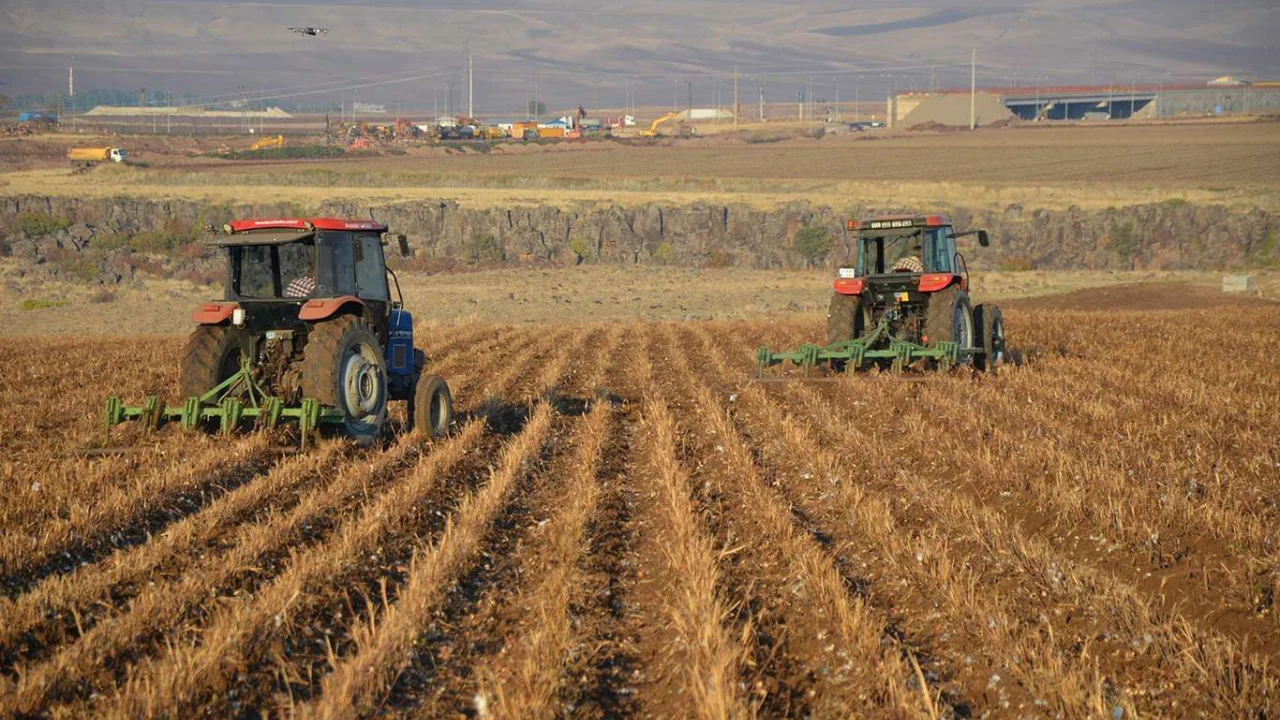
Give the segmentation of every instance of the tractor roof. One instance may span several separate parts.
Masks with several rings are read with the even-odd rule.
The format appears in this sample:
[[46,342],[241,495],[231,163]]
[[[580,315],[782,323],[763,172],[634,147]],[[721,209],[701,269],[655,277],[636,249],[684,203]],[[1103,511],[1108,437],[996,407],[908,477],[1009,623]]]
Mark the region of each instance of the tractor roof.
[[952,226],[952,221],[949,215],[943,214],[918,215],[914,214],[887,214],[864,217],[861,221],[849,220],[847,226],[849,230],[868,229],[892,229],[914,227],[935,227]]
[[219,246],[242,245],[270,245],[291,243],[311,238],[317,230],[371,231],[384,234],[388,229],[386,225],[375,221],[328,218],[289,218],[285,219],[253,219],[232,221],[223,226],[223,235],[214,237],[212,243]]

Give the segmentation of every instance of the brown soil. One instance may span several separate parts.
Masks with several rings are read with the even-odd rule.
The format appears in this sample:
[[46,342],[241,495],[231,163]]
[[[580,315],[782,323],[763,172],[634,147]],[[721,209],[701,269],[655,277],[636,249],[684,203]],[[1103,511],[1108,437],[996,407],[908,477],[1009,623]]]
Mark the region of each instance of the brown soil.
[[[1011,342],[1027,361],[991,377],[960,371],[907,383],[877,375],[822,384],[752,384],[755,345],[796,345],[818,336],[820,320],[527,326],[476,325],[428,331],[433,364],[453,382],[461,416],[457,432],[439,442],[402,434],[364,451],[331,437],[303,456],[265,454],[280,438],[219,438],[122,428],[113,439],[133,455],[86,458],[77,453],[102,442],[96,411],[106,388],[132,398],[173,391],[177,339],[17,339],[3,346],[0,487],[0,616],[0,715],[126,716],[146,713],[235,715],[257,711],[487,717],[774,716],[1270,716],[1279,701],[1280,623],[1278,385],[1273,359],[1280,350],[1280,306],[1185,285],[1116,287],[1004,304]],[[337,676],[350,678],[351,697],[326,693]],[[594,482],[593,493],[575,516],[568,508]],[[710,570],[707,587],[689,582]]]

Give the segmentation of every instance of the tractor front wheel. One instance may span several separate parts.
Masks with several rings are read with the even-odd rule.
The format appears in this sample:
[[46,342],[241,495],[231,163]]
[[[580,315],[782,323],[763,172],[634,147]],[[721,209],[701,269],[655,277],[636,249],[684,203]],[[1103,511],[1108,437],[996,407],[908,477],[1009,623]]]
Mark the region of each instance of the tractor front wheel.
[[932,294],[929,300],[922,340],[931,346],[941,342],[956,342],[964,358],[964,352],[975,348],[975,326],[972,308],[967,295],[959,285],[953,285],[947,288]]
[[975,364],[977,369],[990,372],[995,372],[1005,359],[1005,337],[1003,321],[1001,310],[997,306],[984,304],[979,304],[974,310],[975,325],[980,328],[981,338],[984,354],[980,356]]
[[241,349],[238,334],[234,329],[226,326],[200,325],[190,334],[183,347],[180,363],[179,386],[179,399],[202,396],[235,374],[239,369]]
[[361,445],[369,445],[380,435],[386,418],[388,395],[388,382],[386,364],[381,347],[372,328],[362,320],[353,316],[345,315],[316,324],[309,334],[301,366],[303,396],[318,400],[321,404],[339,409],[345,416],[343,430]]
[[431,438],[439,438],[446,434],[452,422],[453,412],[451,393],[445,380],[438,375],[424,375],[419,378],[409,408],[411,426],[421,431]]

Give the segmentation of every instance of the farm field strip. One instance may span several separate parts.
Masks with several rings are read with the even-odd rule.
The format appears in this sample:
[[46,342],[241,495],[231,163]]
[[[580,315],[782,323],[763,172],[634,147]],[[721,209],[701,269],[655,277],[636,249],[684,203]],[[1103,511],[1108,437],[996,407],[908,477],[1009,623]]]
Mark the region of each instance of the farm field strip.
[[[581,500],[565,490],[570,478],[582,478],[583,467],[593,468],[600,439],[594,439],[598,423],[593,421],[607,404],[587,399],[610,366],[608,351],[619,343],[621,334],[616,326],[610,330],[594,329],[561,360],[547,367],[537,393],[556,410],[551,436],[536,467],[518,482],[477,549],[479,556],[455,583],[464,591],[451,594],[432,615],[437,629],[432,633],[426,657],[419,655],[399,677],[387,702],[399,709],[429,715],[451,712],[450,708],[471,704],[479,696],[495,713],[504,713],[495,696],[483,690],[491,662],[504,656],[509,647],[541,635],[540,629],[522,629],[508,619],[530,617],[519,610],[528,602],[537,602],[545,592],[571,593],[574,586],[554,589],[541,579],[549,570],[542,565],[542,559],[557,543],[570,541],[555,530],[556,509]],[[551,626],[569,623],[569,618],[538,614]],[[408,693],[410,684],[434,687],[431,693]],[[557,663],[540,667],[542,673],[557,674]],[[547,684],[541,692],[554,692],[554,684]],[[529,717],[522,710],[507,717]]]
[[[1065,673],[1055,658],[1045,656],[1039,647],[1015,641],[1015,624],[1007,613],[1007,604],[994,588],[980,588],[980,577],[965,563],[956,558],[949,542],[932,534],[906,532],[893,510],[893,503],[871,495],[844,478],[870,476],[883,471],[844,438],[819,444],[804,425],[792,423],[776,413],[762,429],[743,428],[782,484],[783,493],[797,507],[813,533],[828,537],[846,558],[844,565],[860,574],[850,579],[855,587],[865,587],[873,606],[895,613],[898,630],[913,640],[939,678],[947,705],[973,709],[993,702],[1002,707],[1035,707],[1038,701],[1053,707],[1079,707],[1084,700],[1089,675],[1077,669]],[[990,681],[990,677],[1009,672],[1000,659],[1013,647],[1033,672],[1054,676],[1020,677],[1019,687]],[[743,390],[734,406],[740,415],[753,405],[768,405],[759,386]],[[942,626],[962,650],[940,641],[934,628]],[[841,447],[839,456],[822,448]],[[921,624],[921,615],[929,615],[929,621]]]
[[[1276,558],[1279,378],[1264,365],[1279,348],[1280,312],[1259,303],[1248,326],[1222,326],[1213,308],[1066,310],[1015,302],[1006,313],[1014,346],[1030,360],[993,376],[954,372],[903,380],[876,374],[821,384],[753,384],[755,346],[788,347],[822,338],[822,323],[765,320],[650,324],[479,325],[425,330],[435,349],[428,365],[453,387],[459,421],[444,439],[408,432],[395,405],[386,437],[369,448],[326,437],[305,454],[274,455],[267,434],[222,439],[167,430],[151,436],[125,427],[117,438],[137,451],[121,457],[54,456],[37,442],[43,432],[64,449],[94,445],[97,425],[74,405],[98,406],[100,389],[66,386],[64,399],[39,397],[0,423],[0,438],[14,450],[0,465],[0,485],[18,491],[0,513],[0,540],[12,543],[0,630],[0,715],[74,717],[273,714],[352,718],[379,715],[438,717],[1054,716],[1267,717],[1280,698],[1280,565]],[[88,383],[162,395],[175,373],[129,362],[131,343],[31,340],[41,348],[70,347],[102,376]],[[24,386],[0,382],[0,397],[19,404],[53,368],[31,368]],[[177,343],[168,337],[145,350],[160,356]]]
[[[927,483],[922,478],[935,476],[938,471],[933,467],[911,468],[923,464],[920,459],[939,455],[930,448],[931,417],[927,422],[922,415],[928,411],[917,409],[907,412],[914,421],[906,431],[895,436],[908,439],[909,447],[877,450],[883,460],[877,466],[891,468],[895,463],[887,458],[906,458],[896,464],[906,465],[895,474],[899,487],[916,502],[928,506],[923,515],[933,518],[957,517],[956,523],[938,523],[943,527],[973,527],[975,517],[987,524],[968,538],[968,547],[977,547],[981,558],[1009,555],[1016,558],[1023,558],[1028,567],[1020,568],[1026,577],[1037,578],[1036,584],[1047,586],[1044,578],[1058,578],[1056,585],[1087,589],[1087,595],[1078,590],[1066,598],[1072,605],[1089,607],[1091,597],[1105,597],[1108,601],[1094,613],[1098,617],[1110,617],[1119,609],[1124,609],[1127,623],[1121,630],[1137,637],[1166,639],[1176,643],[1178,635],[1172,629],[1182,627],[1176,619],[1165,624],[1153,623],[1147,619],[1148,610],[1124,585],[1116,586],[1113,579],[1097,577],[1050,553],[1046,546],[1022,536],[1017,527],[1004,525],[998,513],[975,505],[965,497],[937,492],[936,483]],[[1267,691],[1268,683],[1274,686],[1274,678],[1268,680],[1264,665],[1213,633],[1167,648],[1157,648],[1174,659],[1193,658],[1184,662],[1180,673],[1186,681],[1209,686],[1206,691],[1218,710],[1247,708]],[[805,417],[822,418],[832,445],[849,448],[851,458],[878,458],[865,439],[851,445],[848,429],[853,426],[836,426],[841,413],[836,407],[800,407]],[[1235,691],[1232,685],[1213,687],[1215,671],[1218,679],[1229,678],[1237,671],[1246,683],[1263,689],[1233,706]],[[1227,660],[1207,658],[1195,650],[1200,647],[1209,647]],[[1035,588],[1042,597],[1050,590],[1058,597],[1064,594],[1062,587]],[[763,401],[758,388],[753,388],[744,394],[748,400]],[[894,475],[892,471],[872,469],[866,474],[871,477]],[[978,431],[957,421],[960,436],[965,436],[965,430]],[[911,403],[905,397],[900,403],[890,396],[889,403],[910,407]],[[988,417],[985,413],[968,408],[971,418]],[[777,425],[763,432],[767,436],[776,436],[779,429]],[[803,437],[804,433],[793,428],[792,438]],[[846,391],[853,396],[857,385],[849,385]],[[1133,650],[1124,644],[1116,653]],[[1197,674],[1196,669],[1202,666],[1210,669]],[[972,564],[978,561],[971,556],[965,562]],[[833,469],[838,461],[833,458],[829,461]],[[872,438],[870,442],[884,442],[882,438]],[[959,467],[941,473],[960,472]],[[1026,593],[1031,597],[1037,596],[1035,591]],[[1035,555],[1035,562],[1024,559]],[[967,524],[957,519],[970,518]],[[1007,472],[1002,468],[996,478]],[[816,390],[803,394],[816,395]],[[913,486],[908,480],[915,477]],[[967,547],[958,543],[953,547]]]
[[[305,643],[279,643],[281,650],[271,650],[282,635],[289,638],[303,629],[312,630],[309,624],[325,607],[352,603],[348,591],[367,592],[358,580],[363,572],[378,572],[386,559],[377,544],[410,528],[423,512],[422,502],[439,495],[441,480],[483,440],[483,424],[474,420],[395,479],[394,485],[360,505],[356,513],[319,544],[290,558],[286,567],[259,590],[218,607],[203,627],[197,642],[171,645],[159,658],[139,663],[119,692],[102,710],[113,716],[135,716],[148,713],[148,708],[205,706],[232,703],[223,710],[235,712],[243,701],[253,705],[271,698],[262,684],[262,666],[269,668],[270,688],[279,682],[289,685],[297,676],[284,673],[298,660],[310,664],[314,659]],[[258,684],[242,686],[237,701],[219,693],[220,679],[239,666],[253,671]],[[331,648],[330,633],[324,633],[323,644]],[[366,606],[377,598],[376,594],[364,598]],[[337,623],[346,624],[338,613]]]
[[652,668],[637,690],[649,697],[641,712],[659,715],[683,711],[701,718],[742,718],[756,713],[749,690],[738,683],[742,667],[748,656],[749,626],[736,630],[731,623],[732,601],[725,594],[720,566],[725,549],[716,545],[691,494],[689,471],[677,460],[677,427],[666,404],[650,394],[655,377],[653,362],[667,360],[654,354],[651,337],[648,349],[633,356],[631,369],[637,387],[645,389],[637,445],[641,454],[634,477],[637,494],[634,521],[638,527],[640,558],[636,593],[643,626],[639,632],[637,654],[647,658],[659,659],[659,673]]
[[[757,638],[770,636],[775,644],[757,649],[757,672],[770,682],[761,712],[787,715],[865,713],[876,707],[891,707],[905,714],[936,713],[930,688],[907,689],[909,676],[916,685],[908,658],[896,651],[884,618],[850,593],[834,562],[814,538],[796,527],[787,502],[764,479],[747,444],[728,420],[714,391],[697,377],[683,354],[673,352],[670,377],[676,380],[667,396],[684,400],[673,405],[690,458],[704,458],[690,479],[710,508],[709,515],[728,543],[752,549],[727,557],[733,570],[725,574],[742,577],[735,584],[750,587],[750,623]],[[677,341],[670,326],[664,326],[668,347],[692,347],[686,332]]]
[[[261,582],[270,582],[295,549],[309,546],[309,536],[324,538],[339,504],[350,494],[362,497],[374,476],[400,463],[414,445],[407,435],[391,452],[382,453],[374,463],[350,466],[329,485],[312,492],[290,511],[241,528],[230,551],[207,556],[202,563],[170,581],[156,583],[129,601],[114,622],[100,623],[46,660],[20,669],[14,693],[0,699],[0,710],[19,712],[52,701],[75,701],[98,685],[111,686],[128,677],[122,664],[154,652],[184,646],[184,637],[200,631],[200,624],[219,611],[206,605],[216,600],[242,601],[246,592]],[[144,644],[138,640],[153,637],[157,640]]]
[[514,600],[517,606],[504,608],[517,617],[536,620],[538,625],[502,637],[502,648],[496,657],[484,658],[475,674],[479,687],[478,694],[501,718],[553,718],[556,698],[568,678],[563,677],[574,632],[570,606],[583,582],[577,563],[585,554],[586,526],[601,493],[596,477],[608,430],[615,427],[613,408],[607,403],[595,403],[582,422],[572,457],[565,470],[569,477],[563,490],[543,510],[555,510],[539,528],[544,545],[528,552],[537,554],[527,561],[523,576],[533,579],[534,586]]
[[68,574],[50,577],[23,595],[0,602],[0,614],[8,620],[0,629],[0,653],[10,656],[0,665],[7,673],[19,654],[26,663],[40,654],[31,644],[19,650],[23,637],[38,633],[44,647],[54,647],[74,635],[83,636],[103,615],[124,604],[144,589],[143,580],[156,577],[171,577],[185,572],[185,568],[228,544],[229,537],[243,523],[290,510],[292,506],[308,504],[310,490],[336,468],[338,461],[350,458],[344,443],[324,443],[313,455],[296,457],[273,468],[261,481],[240,486],[200,513],[190,515],[144,543],[113,554],[99,563],[85,565]]
[[[119,478],[96,496],[93,503],[70,503],[67,517],[43,521],[35,531],[27,527],[14,528],[0,537],[0,577],[10,593],[24,591],[30,583],[49,575],[70,570],[78,562],[95,560],[114,549],[142,542],[174,521],[203,509],[230,490],[252,481],[270,468],[280,456],[272,452],[264,435],[236,439],[219,447],[219,451],[200,455],[195,462],[174,456],[154,472],[134,474]],[[205,447],[217,445],[210,441]]]
[[549,405],[540,402],[521,431],[502,451],[486,482],[462,500],[446,521],[443,530],[428,546],[416,552],[396,601],[386,606],[380,615],[351,629],[354,652],[336,663],[332,672],[322,680],[320,699],[302,711],[303,715],[325,718],[346,717],[358,712],[371,710],[376,698],[385,697],[398,674],[410,661],[407,654],[414,641],[416,630],[424,626],[450,584],[454,582],[477,550],[483,536],[512,489],[542,445],[550,427],[553,412]]
[[[546,515],[548,498],[568,471],[564,438],[573,437],[581,423],[574,411],[580,405],[559,392],[581,374],[598,375],[604,356],[598,352],[589,355],[585,369],[575,361],[604,331],[599,328],[587,328],[561,343],[561,347],[538,372],[529,372],[508,395],[538,408],[547,407],[552,411],[547,437],[536,457],[527,458],[524,471],[514,478],[503,493],[503,502],[489,512],[483,529],[463,530],[464,516],[450,515],[450,523],[457,519],[458,541],[455,545],[438,544],[420,549],[434,565],[423,570],[451,576],[456,591],[442,597],[433,587],[419,589],[412,597],[420,604],[407,609],[423,620],[415,626],[433,628],[423,636],[414,638],[413,652],[389,676],[385,690],[379,693],[382,705],[396,708],[398,712],[417,715],[450,712],[449,708],[472,704],[477,690],[475,668],[487,650],[502,645],[502,634],[492,626],[505,598],[524,594],[526,549],[536,545],[527,533],[536,525],[533,518]],[[320,708],[333,712],[334,701],[321,696]],[[430,693],[410,691],[410,685],[433,687]],[[477,503],[487,496],[473,495]]]

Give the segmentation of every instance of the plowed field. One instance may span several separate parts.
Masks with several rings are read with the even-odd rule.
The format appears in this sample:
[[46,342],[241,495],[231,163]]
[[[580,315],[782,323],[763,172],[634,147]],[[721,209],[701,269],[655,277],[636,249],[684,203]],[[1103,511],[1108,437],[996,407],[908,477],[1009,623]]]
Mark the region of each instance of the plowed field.
[[437,442],[394,428],[380,445],[363,450],[334,437],[303,454],[279,453],[280,438],[117,430],[112,441],[135,452],[87,458],[80,452],[102,442],[97,413],[107,389],[130,398],[175,392],[178,338],[26,339],[0,345],[0,447],[0,715],[226,717],[259,715],[481,717],[1275,717],[1280,703],[1280,547],[1280,305],[1172,297],[1150,304],[1151,289],[1010,304],[1005,319],[1026,362],[990,378],[961,371],[907,382],[884,375],[824,384],[753,384],[755,346],[797,344],[819,336],[821,317],[795,324],[705,323],[457,327],[420,339],[452,386],[461,414],[454,432]]

